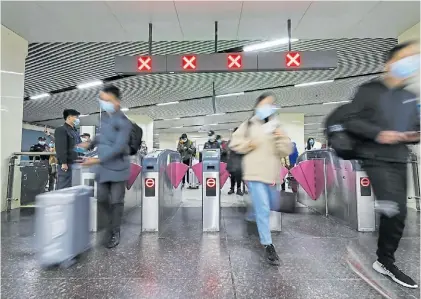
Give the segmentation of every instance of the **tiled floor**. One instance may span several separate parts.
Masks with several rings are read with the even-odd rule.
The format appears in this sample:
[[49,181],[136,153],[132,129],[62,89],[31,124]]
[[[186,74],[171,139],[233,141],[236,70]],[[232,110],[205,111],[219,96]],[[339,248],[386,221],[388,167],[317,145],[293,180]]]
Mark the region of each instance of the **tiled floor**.
[[[349,270],[343,259],[346,246],[353,243],[374,257],[376,238],[374,234],[360,234],[321,216],[313,214],[302,208],[295,214],[285,214],[283,218],[283,232],[272,237],[282,263],[278,268],[265,264],[255,227],[243,221],[243,208],[233,207],[222,208],[222,228],[220,233],[204,235],[201,231],[201,207],[182,207],[176,215],[171,226],[159,240],[154,234],[140,234],[139,210],[135,210],[127,217],[122,230],[122,242],[116,249],[108,250],[96,245],[72,268],[65,270],[41,270],[37,264],[34,247],[34,218],[31,210],[14,211],[9,219],[3,214],[1,232],[2,250],[1,299],[53,298],[114,298],[118,299],[157,298],[183,299],[198,298],[236,298],[253,299],[270,298],[301,299],[322,298],[331,299],[352,298],[381,298],[376,292]],[[419,215],[411,209],[409,213],[407,228],[397,255],[400,267],[418,281],[420,260]],[[394,289],[403,298],[419,298],[419,290],[413,291],[401,288],[390,282],[383,280],[389,287]],[[242,202],[241,198],[224,196],[223,201],[237,201]],[[92,235],[92,240],[95,245],[99,236]],[[185,194],[185,198],[192,197]]]

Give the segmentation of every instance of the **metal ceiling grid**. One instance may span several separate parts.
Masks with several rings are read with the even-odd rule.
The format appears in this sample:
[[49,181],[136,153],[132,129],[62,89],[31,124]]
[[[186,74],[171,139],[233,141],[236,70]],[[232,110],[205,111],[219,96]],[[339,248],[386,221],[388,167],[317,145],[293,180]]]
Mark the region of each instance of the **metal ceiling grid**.
[[[250,73],[205,73],[141,75],[117,80],[113,82],[123,90],[123,105],[129,107],[135,107],[179,100],[209,97],[212,93],[211,86],[214,80],[217,94],[233,93],[246,90],[267,89],[278,86],[286,86],[306,82],[325,80],[341,77],[355,76],[373,73],[381,71],[385,52],[396,44],[396,39],[343,39],[339,40],[323,40],[301,41],[293,44],[295,50],[312,50],[337,49],[339,61],[338,69],[330,71],[272,72]],[[82,90],[76,90],[52,95],[50,98],[26,101],[24,105],[24,121],[31,122],[60,118],[63,109],[72,107],[86,114],[98,111],[97,97],[98,88]],[[328,98],[334,98],[338,102],[350,92],[338,90],[342,88],[348,88],[347,80],[335,82],[333,86],[339,84],[332,95],[332,84],[297,88],[290,87],[279,89],[279,96],[282,105],[303,105],[313,102],[324,102]],[[150,109],[142,108],[138,113],[144,113],[155,119],[211,114],[210,107],[210,100],[205,101],[190,101],[176,105],[154,107]],[[247,93],[234,101],[229,98],[218,99],[217,112],[239,111],[243,108],[251,109],[251,105],[258,93]],[[76,78],[79,73],[76,68],[74,73],[61,74]],[[271,50],[285,50],[284,46],[280,48]],[[316,94],[322,95],[314,100]],[[60,70],[53,70],[58,75]],[[237,104],[237,102],[243,102],[248,104]],[[203,42],[195,42],[192,44],[200,44]],[[78,78],[72,82],[80,82]],[[291,96],[292,89],[295,96]],[[48,82],[54,82],[53,78]]]
[[[25,74],[25,96],[29,96],[54,90],[58,90],[89,81],[101,79],[115,76],[114,69],[114,57],[125,55],[144,55],[148,53],[149,46],[147,42],[85,42],[63,43],[34,43],[29,45]],[[212,53],[214,50],[214,41],[161,41],[159,42],[153,42],[152,51],[153,55],[164,55],[188,53]],[[227,41],[221,40],[218,43],[220,49],[228,49],[238,47],[250,43],[249,41]]]

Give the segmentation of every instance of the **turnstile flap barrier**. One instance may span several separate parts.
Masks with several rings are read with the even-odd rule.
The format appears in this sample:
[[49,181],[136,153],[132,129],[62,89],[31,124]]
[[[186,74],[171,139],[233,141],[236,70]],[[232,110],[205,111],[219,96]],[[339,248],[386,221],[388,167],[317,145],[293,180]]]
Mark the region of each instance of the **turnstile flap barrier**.
[[192,169],[199,182],[199,184],[202,184],[202,181],[203,177],[202,179],[203,167],[202,162],[196,164],[191,166]]
[[142,168],[143,167],[135,163],[130,163],[130,175],[128,180],[126,184],[126,188],[129,190],[130,190],[137,178],[141,172]]
[[179,162],[172,162],[166,166],[166,173],[173,187],[176,188],[179,186],[182,180],[189,168],[188,166],[183,163]]
[[324,180],[323,171],[321,174],[321,178],[316,176],[316,162],[323,162],[319,160],[306,160],[308,161],[303,161],[291,169],[291,173],[297,181],[311,198],[315,201],[319,197],[323,190],[317,190],[316,186],[320,186],[320,179]]
[[[227,170],[226,171],[227,165],[227,164],[223,162],[220,162],[219,170],[220,176],[220,187],[222,188],[226,182],[229,176],[229,174]],[[199,183],[199,184],[203,184],[202,180],[203,170],[203,162],[201,162],[196,164],[191,167],[194,173],[198,179]]]
[[289,171],[285,166],[282,166],[281,169],[280,173],[281,181],[283,182]]

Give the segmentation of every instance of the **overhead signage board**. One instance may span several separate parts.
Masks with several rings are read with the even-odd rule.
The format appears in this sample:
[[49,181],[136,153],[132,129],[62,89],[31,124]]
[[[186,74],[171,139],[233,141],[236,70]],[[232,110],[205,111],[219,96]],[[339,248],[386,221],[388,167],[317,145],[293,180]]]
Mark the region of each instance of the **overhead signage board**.
[[275,52],[259,53],[258,58],[258,71],[279,71],[286,70],[290,71],[299,70],[334,69],[337,67],[338,60],[335,49],[330,51],[306,51],[284,52]]
[[162,73],[166,73],[166,55],[155,55],[151,56],[145,55],[140,55],[138,56],[115,56],[115,72],[119,74],[139,74]]
[[117,56],[115,59],[115,69],[117,74],[142,74],[165,73],[213,72],[244,72],[273,71],[294,71],[303,70],[334,69],[337,67],[338,61],[336,50],[329,51],[302,51],[280,52],[248,53],[244,52],[238,53],[191,54],[177,55],[161,55]]
[[191,54],[181,55],[167,55],[167,72],[171,73],[172,72],[176,73],[185,72],[220,72],[243,71],[257,71],[257,54],[233,53],[217,53],[213,54],[199,54],[195,55]]

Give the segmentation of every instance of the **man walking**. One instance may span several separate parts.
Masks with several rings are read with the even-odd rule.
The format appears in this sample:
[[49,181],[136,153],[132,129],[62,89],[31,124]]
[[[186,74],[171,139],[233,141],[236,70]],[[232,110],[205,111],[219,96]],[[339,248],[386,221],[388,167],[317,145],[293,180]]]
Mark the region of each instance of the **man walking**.
[[411,41],[397,46],[388,53],[385,69],[385,76],[381,79],[372,81],[360,87],[351,105],[352,112],[345,123],[346,130],[360,138],[356,147],[357,157],[362,160],[364,170],[368,175],[382,215],[380,221],[377,255],[377,260],[373,265],[374,270],[390,278],[401,285],[410,288],[418,288],[416,282],[395,266],[395,254],[404,230],[407,211],[407,164],[409,152],[407,145],[419,143],[420,139],[420,123],[417,96],[404,88],[406,83],[419,72],[420,57],[419,56],[419,44]]
[[92,166],[97,164],[96,174],[97,186],[97,199],[100,206],[109,218],[108,237],[106,244],[107,248],[112,248],[118,245],[120,241],[120,227],[123,214],[126,183],[130,175],[129,147],[129,143],[132,125],[125,115],[121,110],[120,101],[120,90],[116,87],[112,85],[103,88],[101,92],[99,101],[101,108],[105,112],[101,118],[100,136],[96,137],[92,144],[84,144],[85,147],[97,146],[98,154],[98,158],[87,158],[83,164],[85,166]]

